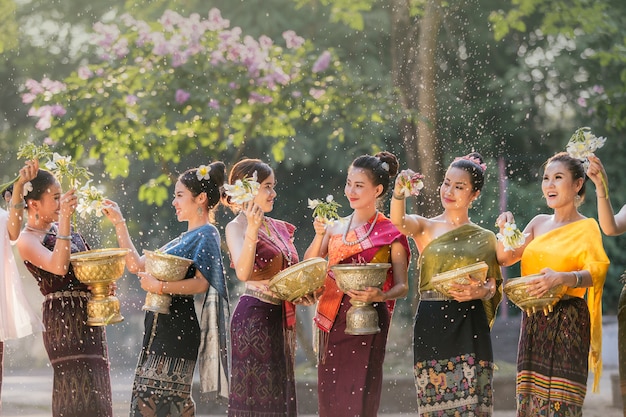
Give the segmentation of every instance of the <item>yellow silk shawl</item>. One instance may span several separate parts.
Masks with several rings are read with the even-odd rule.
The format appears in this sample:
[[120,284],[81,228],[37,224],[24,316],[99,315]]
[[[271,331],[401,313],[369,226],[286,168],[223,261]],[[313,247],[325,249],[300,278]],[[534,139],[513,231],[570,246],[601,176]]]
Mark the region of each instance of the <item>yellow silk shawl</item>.
[[586,298],[590,314],[591,332],[591,343],[589,355],[589,366],[594,375],[593,392],[597,392],[602,368],[601,350],[602,346],[602,295],[604,283],[610,262],[603,248],[601,232],[597,223],[594,219],[583,219],[555,229],[534,238],[525,249],[521,259],[521,272],[523,276],[540,273],[542,269],[547,267],[559,272],[586,270],[590,272],[593,282],[593,286],[588,288],[568,288],[566,294],[577,297]]

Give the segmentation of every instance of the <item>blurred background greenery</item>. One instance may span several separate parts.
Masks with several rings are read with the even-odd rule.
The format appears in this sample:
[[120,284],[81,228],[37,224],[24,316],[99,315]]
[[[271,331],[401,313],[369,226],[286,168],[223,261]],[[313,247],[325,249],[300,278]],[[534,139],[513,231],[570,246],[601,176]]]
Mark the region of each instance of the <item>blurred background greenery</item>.
[[[0,181],[9,181],[18,170],[17,147],[28,141],[42,143],[47,134],[36,129],[22,96],[26,79],[70,80],[80,65],[97,62],[97,50],[86,42],[95,22],[120,24],[123,13],[154,23],[169,9],[186,16],[196,13],[205,18],[213,7],[220,10],[222,17],[256,39],[263,34],[280,44],[283,31],[292,30],[309,41],[311,54],[332,49],[339,73],[345,77],[330,97],[329,111],[321,112],[314,124],[309,116],[293,123],[294,132],[243,135],[239,141],[217,141],[205,146],[204,138],[190,133],[186,139],[163,137],[178,144],[138,154],[131,145],[147,142],[148,137],[119,130],[119,120],[82,120],[80,111],[54,125],[55,151],[77,158],[95,174],[96,183],[122,207],[138,248],[154,249],[182,232],[186,226],[177,223],[168,198],[160,203],[139,191],[156,178],[166,178],[160,185],[172,193],[171,180],[186,169],[220,159],[230,166],[243,156],[262,158],[276,170],[278,199],[271,215],[297,225],[296,244],[301,256],[314,234],[307,199],[333,194],[348,214],[348,205],[342,195],[347,166],[358,155],[387,149],[398,156],[402,168],[409,167],[426,174],[426,189],[409,210],[434,215],[440,208],[437,189],[444,171],[454,157],[478,150],[488,162],[488,177],[481,198],[471,211],[472,220],[495,232],[494,220],[502,210],[512,210],[521,228],[535,215],[549,210],[542,201],[540,183],[543,161],[564,148],[571,134],[580,126],[589,126],[596,135],[609,138],[597,153],[607,167],[612,201],[616,210],[626,203],[626,185],[620,173],[626,164],[626,127],[626,3],[621,0],[582,1],[408,0],[156,0],[150,1],[0,0],[0,159],[2,166]],[[615,314],[621,284],[617,280],[626,267],[624,236],[603,239],[611,264],[604,297],[604,313]],[[115,244],[111,225],[98,217],[79,226],[95,248]],[[180,86],[211,86],[209,77],[179,72],[171,79],[170,91]],[[596,217],[594,186],[589,182],[583,214]],[[139,288],[134,280],[123,280],[120,290],[142,301]],[[399,304],[398,314],[410,319],[415,307],[414,297]],[[216,219],[222,229],[233,214],[221,208]],[[263,117],[270,121],[280,103],[266,104]],[[504,306],[500,314],[520,314],[514,306]],[[111,160],[128,167],[112,174]],[[515,265],[506,272],[512,278],[520,273]],[[162,97],[164,115],[172,114],[166,102]],[[150,85],[151,72],[138,82]],[[230,275],[231,291],[236,292],[234,273]],[[116,147],[115,136],[128,138]]]

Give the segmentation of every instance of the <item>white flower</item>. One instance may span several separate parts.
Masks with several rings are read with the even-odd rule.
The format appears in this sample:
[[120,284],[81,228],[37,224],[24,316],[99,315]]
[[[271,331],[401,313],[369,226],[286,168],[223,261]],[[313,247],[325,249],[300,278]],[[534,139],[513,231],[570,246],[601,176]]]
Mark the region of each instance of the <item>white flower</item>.
[[48,161],[45,165],[47,169],[52,170],[50,171],[61,169],[68,166],[69,165],[71,160],[71,156],[62,156],[59,154],[55,152],[54,154],[53,152],[53,159]]
[[525,243],[525,240],[528,235],[523,233],[517,227],[515,223],[506,222],[502,231],[503,232],[496,235],[498,241],[502,241],[505,251],[510,251],[520,247]]
[[597,137],[591,132],[589,127],[584,127],[577,129],[570,139],[566,147],[567,153],[572,157],[586,162],[587,158],[593,155],[596,150],[604,146],[607,138],[601,137]]
[[29,192],[33,191],[33,186],[31,182],[29,181],[30,182],[26,182],[23,187],[23,196],[26,197]]
[[314,209],[322,202],[318,199],[312,199],[314,200],[308,199],[308,208],[310,209]]
[[388,163],[384,162],[383,163],[382,161],[381,166],[384,170],[388,172],[390,168]]
[[337,211],[338,207],[341,207],[341,205],[334,201],[334,197],[331,195],[327,195],[324,202],[318,199],[308,199],[308,208],[313,209],[313,218],[320,218],[322,222],[329,224],[333,224],[334,220],[339,218]]
[[201,165],[197,168],[196,173],[197,177],[199,181],[205,180],[209,180],[210,178],[210,174],[211,166]]
[[79,198],[78,204],[76,210],[82,218],[86,218],[87,215],[95,214],[98,218],[102,216],[103,201],[104,199],[103,193],[94,186],[90,185],[91,181],[88,181],[85,185],[78,190],[77,194]]
[[255,170],[251,179],[246,177],[235,181],[235,184],[224,184],[225,193],[230,197],[233,203],[242,204],[254,199],[258,193],[260,185],[257,181],[257,173]]
[[424,175],[415,172],[409,169],[401,171],[398,177],[398,181],[401,186],[400,192],[406,197],[415,196],[419,195],[420,191],[424,188],[424,182],[423,184]]

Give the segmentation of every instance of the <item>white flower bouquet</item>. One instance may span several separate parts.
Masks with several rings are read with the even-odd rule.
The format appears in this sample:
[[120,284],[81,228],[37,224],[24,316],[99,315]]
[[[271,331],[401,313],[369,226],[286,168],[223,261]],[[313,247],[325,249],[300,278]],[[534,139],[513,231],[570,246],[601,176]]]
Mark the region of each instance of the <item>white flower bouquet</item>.
[[257,181],[257,173],[255,170],[251,178],[245,177],[242,179],[236,180],[235,184],[224,184],[225,193],[229,196],[234,203],[241,204],[251,201],[255,198],[259,191],[260,185]]
[[520,229],[518,229],[515,223],[506,222],[502,231],[503,232],[496,235],[498,241],[502,241],[505,251],[511,251],[522,246],[525,242],[525,240],[528,234],[524,234]]
[[335,201],[333,195],[327,195],[326,200],[312,199],[308,199],[308,208],[313,209],[313,218],[321,218],[324,223],[332,224],[335,220],[339,218],[337,211],[338,207],[341,207],[341,205]]
[[409,169],[401,171],[398,175],[398,181],[401,186],[401,193],[406,197],[413,196],[417,196],[424,187],[423,179],[425,178],[424,175],[415,172]]

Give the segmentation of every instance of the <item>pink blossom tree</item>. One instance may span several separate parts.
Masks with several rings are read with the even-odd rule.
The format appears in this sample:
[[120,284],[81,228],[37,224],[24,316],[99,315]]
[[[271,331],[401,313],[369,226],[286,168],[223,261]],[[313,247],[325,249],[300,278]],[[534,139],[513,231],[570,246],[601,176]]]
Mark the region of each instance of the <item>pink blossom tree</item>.
[[313,44],[291,31],[284,31],[282,39],[274,40],[262,35],[257,39],[244,34],[242,28],[230,26],[217,9],[212,9],[206,18],[196,14],[185,17],[167,10],[157,22],[140,21],[127,14],[120,17],[118,23],[96,23],[90,41],[100,61],[82,65],[62,81],[44,79],[40,81],[30,80],[25,84],[22,100],[32,105],[28,115],[37,118],[36,127],[50,144],[60,143],[80,158],[86,150],[91,157],[101,159],[107,172],[113,177],[130,175],[132,160],[152,160],[163,169],[139,189],[139,199],[160,205],[168,196],[167,189],[172,179],[170,165],[178,163],[183,156],[202,151],[208,158],[221,158],[226,150],[242,149],[246,142],[261,138],[270,139],[272,155],[277,162],[285,158],[285,145],[295,139],[299,127],[329,124],[339,126],[331,130],[340,141],[344,127],[368,120],[382,123],[387,100],[362,91],[353,84],[332,51],[316,51]]

